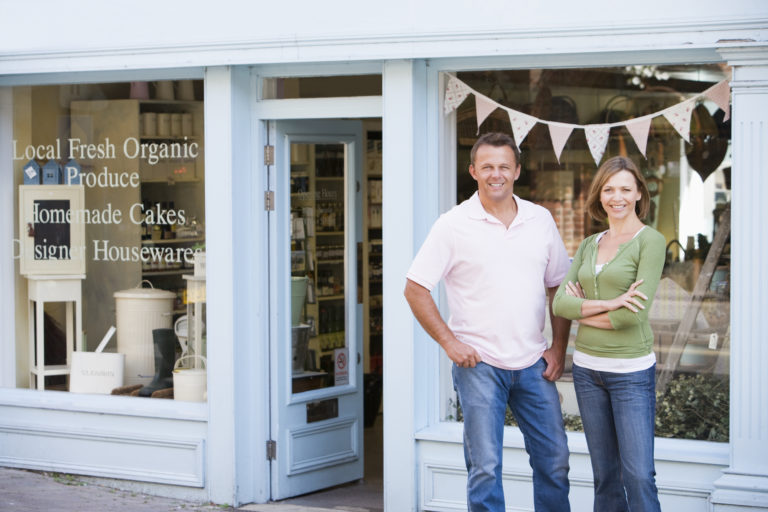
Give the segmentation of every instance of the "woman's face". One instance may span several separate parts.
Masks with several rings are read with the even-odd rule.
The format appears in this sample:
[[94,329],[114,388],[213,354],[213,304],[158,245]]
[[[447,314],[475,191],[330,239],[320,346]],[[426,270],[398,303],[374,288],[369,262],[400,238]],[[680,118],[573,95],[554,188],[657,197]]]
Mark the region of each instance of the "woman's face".
[[634,175],[630,172],[626,170],[622,170],[612,175],[605,183],[601,190],[600,199],[603,209],[607,212],[608,222],[624,220],[637,216],[635,206],[641,197]]

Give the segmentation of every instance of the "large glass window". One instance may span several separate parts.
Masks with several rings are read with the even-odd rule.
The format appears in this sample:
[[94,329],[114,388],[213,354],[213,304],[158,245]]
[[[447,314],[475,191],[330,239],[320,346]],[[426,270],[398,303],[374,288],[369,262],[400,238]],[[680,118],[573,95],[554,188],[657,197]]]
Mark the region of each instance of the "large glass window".
[[122,394],[196,401],[205,400],[205,241],[203,83],[197,80],[17,87],[13,89],[13,184],[18,202],[15,247],[17,263],[16,356],[18,387],[87,393]]
[[[730,276],[730,124],[716,104],[706,98],[696,101],[690,122],[690,144],[663,115],[654,116],[649,127],[645,157],[625,125],[611,127],[603,160],[616,155],[629,156],[643,172],[651,190],[651,211],[645,222],[660,231],[667,239],[667,257],[662,278],[650,314],[657,364],[657,436],[728,441],[730,312],[729,290]],[[501,106],[544,120],[579,125],[617,123],[656,113],[694,97],[731,75],[724,65],[682,65],[674,66],[631,66],[599,69],[511,70],[456,73],[458,80]],[[584,207],[588,188],[597,168],[583,129],[573,129],[558,160],[547,125],[537,122],[521,144],[522,173],[514,192],[547,208],[552,214],[571,257],[585,237],[606,228],[589,217]],[[456,110],[456,201],[463,201],[477,189],[468,171],[469,153],[478,133],[475,96],[471,93]],[[577,323],[573,325],[565,374],[558,384],[568,427],[578,431],[581,427],[570,372]],[[512,133],[508,111],[497,107],[481,125],[478,132],[499,131]],[[449,416],[461,415],[449,393]]]

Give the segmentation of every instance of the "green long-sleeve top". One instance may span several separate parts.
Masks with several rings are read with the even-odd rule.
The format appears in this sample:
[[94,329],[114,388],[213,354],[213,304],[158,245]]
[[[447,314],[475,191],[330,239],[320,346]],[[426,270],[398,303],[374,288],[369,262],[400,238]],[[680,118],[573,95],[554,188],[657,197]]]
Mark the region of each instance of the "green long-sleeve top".
[[635,313],[624,307],[607,313],[613,329],[603,329],[579,324],[575,345],[577,350],[592,356],[614,358],[635,358],[651,354],[653,337],[648,318],[654,296],[661,277],[666,254],[665,237],[647,225],[632,240],[620,245],[615,256],[603,266],[599,274],[595,273],[598,248],[597,242],[599,234],[592,235],[582,242],[574,257],[568,273],[557,291],[553,305],[555,315],[574,320],[582,318],[581,309],[584,299],[567,295],[564,288],[567,282],[579,282],[587,299],[598,300],[610,300],[626,292],[631,284],[642,278],[644,282],[636,288],[648,297],[647,301],[639,300],[646,307]]

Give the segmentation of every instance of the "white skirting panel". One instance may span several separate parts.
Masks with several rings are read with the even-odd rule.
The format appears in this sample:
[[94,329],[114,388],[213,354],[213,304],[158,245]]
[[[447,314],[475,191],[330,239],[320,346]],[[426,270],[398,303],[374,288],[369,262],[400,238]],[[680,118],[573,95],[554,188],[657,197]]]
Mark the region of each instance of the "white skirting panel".
[[[666,457],[656,460],[657,482],[662,509],[678,512],[707,512],[714,481],[718,479],[727,460],[727,445],[717,446],[707,443],[667,440],[658,440],[657,452],[674,452],[678,455],[708,451],[709,455],[697,458],[696,462],[675,462]],[[466,511],[466,471],[463,460],[463,450],[461,442],[422,440],[418,442],[419,486],[419,510],[430,511]],[[503,480],[507,511],[534,511],[531,472],[528,462],[528,455],[521,446],[515,447],[507,446],[504,450]],[[573,512],[592,510],[593,500],[593,486],[591,468],[582,435],[569,433],[570,459],[570,501]],[[519,437],[518,433],[506,437],[515,439]]]
[[48,408],[20,407],[0,403],[0,466],[6,466],[171,485],[201,488],[205,486],[205,443],[208,423],[197,418],[184,420],[162,417],[52,410]]

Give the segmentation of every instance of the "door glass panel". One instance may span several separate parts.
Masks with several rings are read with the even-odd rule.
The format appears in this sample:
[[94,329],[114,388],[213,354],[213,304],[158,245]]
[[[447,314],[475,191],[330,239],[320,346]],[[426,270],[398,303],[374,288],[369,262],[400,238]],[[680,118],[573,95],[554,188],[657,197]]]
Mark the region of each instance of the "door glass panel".
[[291,263],[292,391],[296,393],[349,383],[347,331],[347,257],[345,230],[345,182],[346,156],[344,144],[319,144],[299,143],[291,145],[290,185],[291,211],[290,229]]

